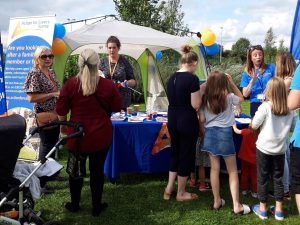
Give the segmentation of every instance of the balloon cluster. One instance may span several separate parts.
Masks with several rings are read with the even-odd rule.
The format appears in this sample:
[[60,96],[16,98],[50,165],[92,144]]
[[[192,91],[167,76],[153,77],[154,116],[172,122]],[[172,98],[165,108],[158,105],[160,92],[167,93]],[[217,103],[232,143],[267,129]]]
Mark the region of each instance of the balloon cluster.
[[66,45],[65,43],[62,39],[65,35],[66,34],[66,30],[64,25],[60,23],[56,23],[54,29],[53,41],[52,46],[52,51],[54,55],[59,55],[64,53],[66,49]]
[[201,42],[204,46],[204,48],[206,52],[207,55],[213,56],[219,53],[220,49],[218,44],[216,42],[215,44],[216,38],[216,36],[210,29],[206,28],[201,32]]

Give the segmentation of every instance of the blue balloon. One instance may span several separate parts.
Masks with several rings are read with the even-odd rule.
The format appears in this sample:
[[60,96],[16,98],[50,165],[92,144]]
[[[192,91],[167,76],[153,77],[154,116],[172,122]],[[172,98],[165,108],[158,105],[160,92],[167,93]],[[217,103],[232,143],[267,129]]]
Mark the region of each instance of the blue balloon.
[[205,50],[207,55],[212,56],[213,56],[219,53],[220,51],[219,45],[215,43],[213,45],[209,46],[204,46]]
[[162,58],[163,56],[163,53],[160,51],[159,50],[156,54],[156,58],[159,62]]
[[53,38],[58,38],[62,39],[65,35],[66,34],[66,30],[64,25],[60,23],[56,23],[54,29],[54,33]]

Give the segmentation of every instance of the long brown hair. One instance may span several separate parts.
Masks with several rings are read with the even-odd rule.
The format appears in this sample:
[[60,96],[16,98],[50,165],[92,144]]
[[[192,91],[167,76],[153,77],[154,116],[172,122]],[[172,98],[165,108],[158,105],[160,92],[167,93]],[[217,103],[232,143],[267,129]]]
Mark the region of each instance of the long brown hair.
[[270,102],[271,102],[272,108],[272,112],[274,115],[281,116],[288,115],[289,111],[287,104],[287,94],[285,84],[282,78],[276,77],[272,77],[268,82],[265,91],[265,95]]
[[277,77],[281,77],[283,79],[287,77],[293,77],[294,73],[296,69],[296,63],[291,53],[287,52],[283,52],[276,55],[276,73],[275,73]]
[[245,69],[246,72],[250,75],[252,74],[252,70],[255,68],[251,58],[252,53],[254,50],[258,50],[262,51],[263,56],[260,69],[260,73],[262,74],[266,69],[266,65],[264,61],[264,51],[261,45],[257,45],[253,46],[250,46],[247,52],[247,59]]
[[208,108],[208,110],[215,114],[218,114],[226,110],[227,106],[228,106],[227,99],[227,94],[225,94],[229,92],[229,83],[226,74],[220,71],[214,71],[209,74],[206,84],[206,87],[203,98],[203,105]]

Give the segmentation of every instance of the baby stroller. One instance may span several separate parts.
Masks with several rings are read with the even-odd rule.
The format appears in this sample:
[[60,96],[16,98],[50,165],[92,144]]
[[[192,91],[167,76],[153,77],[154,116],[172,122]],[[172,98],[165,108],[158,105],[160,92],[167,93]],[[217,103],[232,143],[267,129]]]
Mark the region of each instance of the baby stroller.
[[[24,118],[16,113],[11,116],[0,118],[0,144],[1,142],[0,152],[0,224],[15,225],[57,225],[61,223],[50,221],[47,222],[42,219],[39,214],[34,213],[33,209],[34,203],[29,191],[25,187],[26,183],[34,174],[47,160],[50,155],[57,150],[58,150],[60,145],[64,145],[68,139],[77,138],[83,135],[83,129],[81,124],[63,121],[50,123],[43,126],[37,127],[31,131],[26,140],[24,140],[26,129],[26,123]],[[35,134],[52,126],[57,126],[62,125],[73,127],[74,131],[71,135],[60,137],[58,141],[45,158],[38,162],[37,166],[35,168],[22,183],[13,177],[13,173],[20,150],[24,143],[25,143]]]

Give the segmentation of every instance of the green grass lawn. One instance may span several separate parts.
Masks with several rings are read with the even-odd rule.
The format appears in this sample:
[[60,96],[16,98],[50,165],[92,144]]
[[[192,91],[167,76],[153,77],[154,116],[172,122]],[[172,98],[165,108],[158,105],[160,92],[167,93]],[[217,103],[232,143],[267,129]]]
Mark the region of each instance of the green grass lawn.
[[[107,181],[104,188],[103,200],[109,204],[109,207],[97,218],[91,216],[91,199],[89,187],[89,179],[85,178],[85,186],[82,193],[81,210],[75,214],[67,212],[64,208],[64,203],[70,200],[67,181],[57,182],[50,182],[49,186],[55,189],[55,193],[42,196],[35,208],[37,210],[43,208],[45,217],[50,220],[60,221],[63,225],[95,225],[99,224],[116,225],[130,225],[134,224],[139,225],[149,224],[166,225],[180,224],[184,225],[201,224],[206,225],[231,224],[229,225],[247,224],[252,225],[256,223],[261,224],[299,224],[299,219],[294,200],[285,202],[284,206],[287,216],[284,222],[277,222],[273,217],[265,221],[261,220],[252,213],[245,216],[235,216],[231,213],[232,205],[228,184],[228,179],[227,175],[221,174],[221,196],[226,200],[226,206],[217,212],[211,210],[210,206],[213,200],[212,192],[199,192],[197,189],[187,188],[187,190],[195,192],[199,194],[199,199],[192,202],[177,202],[174,197],[169,201],[162,200],[163,191],[166,185],[168,174],[163,172],[162,174],[123,174],[116,184],[112,184]],[[258,201],[249,196],[241,196],[241,203],[254,204]],[[62,176],[67,176],[63,170]],[[275,202],[271,198],[270,203]],[[60,161],[65,164],[65,160]]]
[[[73,214],[68,212],[64,209],[64,204],[68,201],[70,201],[68,185],[68,181],[54,182],[49,182],[49,186],[55,190],[54,194],[43,195],[37,202],[35,210],[44,209],[44,215],[46,219],[59,221],[65,225],[148,225],[190,225],[194,224],[209,225],[229,224],[234,225],[247,224],[251,225],[256,224],[300,224],[300,219],[297,215],[297,211],[294,198],[290,201],[284,202],[284,207],[286,214],[286,219],[282,222],[278,222],[272,217],[267,220],[263,221],[252,213],[245,216],[235,216],[231,213],[232,205],[228,184],[228,176],[224,174],[221,175],[221,196],[226,200],[226,206],[219,211],[212,211],[210,208],[213,199],[212,192],[200,192],[196,189],[187,188],[188,191],[196,192],[199,196],[198,200],[191,202],[177,202],[173,197],[169,202],[162,199],[164,189],[167,183],[168,173],[160,173],[158,174],[123,174],[115,185],[106,180],[103,196],[103,201],[107,202],[109,206],[99,217],[95,218],[91,216],[91,196],[89,186],[89,178],[85,178],[85,185],[82,192],[81,209],[78,213]],[[241,196],[241,202],[252,205],[259,202],[250,196]],[[66,151],[61,149],[60,156],[60,163],[66,165]],[[249,103],[245,102],[243,105],[243,113],[249,114]],[[64,168],[61,175],[68,178]],[[274,204],[274,199],[269,199],[269,204]]]

